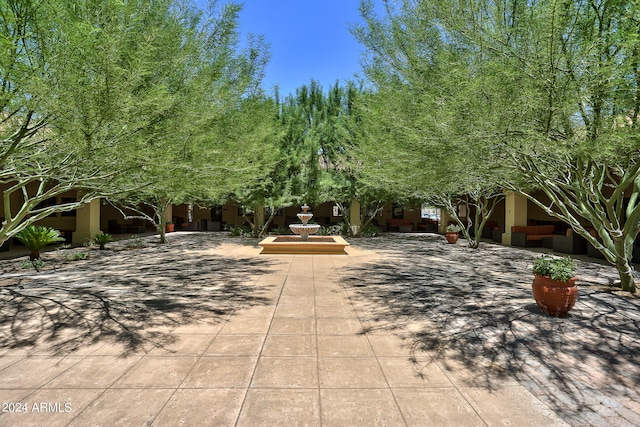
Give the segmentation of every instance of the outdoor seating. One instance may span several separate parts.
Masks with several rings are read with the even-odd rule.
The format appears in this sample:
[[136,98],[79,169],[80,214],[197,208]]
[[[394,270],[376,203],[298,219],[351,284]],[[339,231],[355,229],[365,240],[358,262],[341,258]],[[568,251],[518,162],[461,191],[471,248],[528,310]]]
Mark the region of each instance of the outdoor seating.
[[511,241],[513,246],[526,247],[538,247],[542,246],[542,240],[546,238],[554,237],[554,225],[536,225],[534,226],[512,226],[511,233],[512,231],[512,236]]
[[387,222],[387,230],[390,231],[409,232],[413,231],[414,224],[411,220],[407,219],[388,219]]
[[421,222],[416,224],[416,230],[419,231],[429,232],[436,233],[438,230],[438,221],[433,219],[425,218],[423,218]]
[[[481,236],[483,238],[489,239],[493,239],[493,231],[497,226],[498,228],[498,221],[488,220],[485,224],[482,231]],[[500,240],[501,242],[501,237]]]
[[198,222],[184,222],[178,224],[178,229],[186,231],[198,231],[200,228],[200,223]]
[[553,248],[554,252],[558,252],[570,254],[587,254],[587,243],[586,239],[571,229],[567,229],[566,235],[553,235]]
[[110,234],[140,234],[145,233],[146,229],[145,225],[143,220],[139,220],[137,219],[125,224],[119,224],[117,220],[113,219],[108,221],[107,232]]
[[500,227],[494,227],[491,231],[491,237],[492,241],[498,243],[502,244],[502,236],[504,232],[502,228]]
[[200,222],[200,230],[203,231],[221,231],[221,222],[219,221],[213,221],[209,219],[201,219]]

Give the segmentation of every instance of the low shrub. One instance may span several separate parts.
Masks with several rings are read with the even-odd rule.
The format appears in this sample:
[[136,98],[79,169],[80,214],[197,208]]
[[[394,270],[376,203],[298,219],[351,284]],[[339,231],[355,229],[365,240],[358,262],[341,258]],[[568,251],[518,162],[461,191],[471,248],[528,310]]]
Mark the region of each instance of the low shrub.
[[106,249],[105,245],[113,241],[113,237],[110,234],[106,233],[99,233],[101,234],[97,234],[93,239],[93,242],[98,245],[100,250],[104,250]]
[[576,264],[574,260],[569,257],[558,258],[547,255],[543,255],[534,260],[533,269],[533,273],[539,276],[544,276],[549,277],[553,280],[563,282],[565,282],[574,277],[576,273]]
[[231,236],[252,237],[253,235],[252,231],[250,226],[246,225],[242,224],[244,225],[227,225],[225,226],[225,230],[230,232]]
[[84,252],[72,252],[74,253],[66,254],[65,256],[65,260],[68,261],[73,261],[84,260],[88,258],[88,253]]
[[31,251],[29,255],[31,261],[41,258],[39,251],[48,245],[54,243],[66,240],[61,236],[59,231],[49,227],[29,225],[14,236]]
[[21,263],[21,267],[24,269],[28,269],[32,268],[38,271],[46,266],[46,264],[41,258],[37,258],[27,261],[25,261]]
[[126,241],[125,246],[128,249],[140,249],[145,247],[145,246],[141,238],[137,235],[133,235]]
[[374,237],[378,236],[380,232],[378,227],[373,224],[370,223],[360,229],[360,236],[365,237]]
[[292,234],[290,228],[286,227],[275,227],[269,231],[269,234],[274,235],[283,235]]
[[446,232],[453,233],[459,233],[462,229],[459,225],[455,224],[449,224],[446,228]]

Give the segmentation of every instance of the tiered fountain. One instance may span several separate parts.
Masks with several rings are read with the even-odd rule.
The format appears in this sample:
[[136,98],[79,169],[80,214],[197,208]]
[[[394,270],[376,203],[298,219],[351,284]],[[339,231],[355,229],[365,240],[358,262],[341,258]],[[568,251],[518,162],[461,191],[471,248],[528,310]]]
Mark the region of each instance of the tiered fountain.
[[340,236],[312,236],[320,229],[320,225],[307,223],[313,217],[312,213],[308,212],[309,206],[305,205],[301,207],[303,212],[296,214],[302,223],[300,224],[290,224],[289,227],[295,236],[270,236],[261,241],[259,245],[263,247],[262,254],[346,254],[345,247],[350,245]]
[[296,215],[301,220],[302,224],[290,224],[289,227],[294,234],[300,235],[300,239],[303,241],[307,241],[309,235],[315,234],[319,229],[321,225],[313,224],[308,224],[308,221],[313,217],[312,213],[306,212],[310,209],[306,204],[301,207],[303,212]]

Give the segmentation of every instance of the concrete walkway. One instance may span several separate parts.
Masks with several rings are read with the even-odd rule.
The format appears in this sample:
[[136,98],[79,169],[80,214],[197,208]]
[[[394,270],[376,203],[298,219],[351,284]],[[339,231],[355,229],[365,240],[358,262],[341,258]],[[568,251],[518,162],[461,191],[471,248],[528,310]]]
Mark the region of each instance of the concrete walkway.
[[[0,334],[2,346],[0,361],[0,425],[84,426],[88,425],[227,426],[266,425],[368,426],[375,425],[401,426],[566,425],[534,387],[515,372],[489,374],[482,362],[476,366],[458,355],[453,347],[423,345],[415,337],[425,336],[425,329],[438,330],[437,320],[414,315],[404,307],[405,316],[389,313],[396,297],[419,303],[418,293],[412,301],[401,287],[382,296],[380,274],[394,270],[396,284],[416,266],[410,258],[398,257],[399,246],[371,243],[351,246],[349,256],[261,255],[253,244],[201,234],[173,236],[169,246],[92,253],[92,260],[62,264],[46,272],[25,272],[5,264],[0,291]],[[426,244],[465,254],[464,246],[446,247],[438,240]],[[608,418],[622,422],[640,420],[630,408],[626,418]],[[492,369],[502,364],[495,356]],[[487,382],[477,383],[479,372]],[[471,342],[468,351],[477,351]]]

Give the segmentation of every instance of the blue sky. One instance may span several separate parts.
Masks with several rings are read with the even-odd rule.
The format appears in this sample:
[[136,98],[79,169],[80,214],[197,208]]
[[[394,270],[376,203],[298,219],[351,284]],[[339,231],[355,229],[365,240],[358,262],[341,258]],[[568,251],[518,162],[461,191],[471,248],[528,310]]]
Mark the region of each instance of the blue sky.
[[263,86],[270,95],[274,85],[279,83],[281,96],[296,92],[296,88],[313,80],[319,81],[325,91],[338,79],[342,84],[348,79],[354,79],[354,74],[360,72],[360,54],[364,49],[355,39],[348,30],[349,25],[362,22],[358,10],[359,0],[244,0],[244,6],[240,16],[240,30],[246,38],[247,33],[262,34],[271,46],[271,60],[267,67]]

